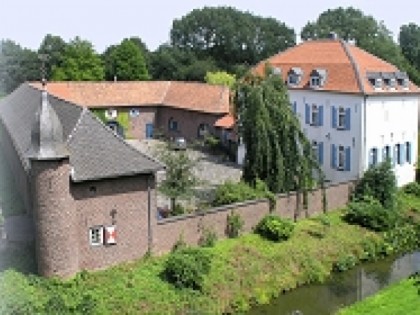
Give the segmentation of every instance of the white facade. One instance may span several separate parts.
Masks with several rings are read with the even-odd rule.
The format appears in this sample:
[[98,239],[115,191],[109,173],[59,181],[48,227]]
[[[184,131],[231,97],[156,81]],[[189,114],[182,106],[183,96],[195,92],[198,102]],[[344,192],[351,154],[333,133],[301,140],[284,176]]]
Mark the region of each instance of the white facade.
[[[419,98],[415,95],[378,95],[366,96],[355,94],[334,93],[325,91],[296,89],[288,91],[292,109],[298,117],[304,132],[317,151],[318,158],[327,180],[332,183],[337,183],[361,178],[370,165],[384,161],[387,147],[389,147],[389,157],[395,173],[398,186],[404,185],[415,180],[415,164],[417,160],[418,116]],[[238,163],[242,165],[245,152],[244,146],[240,145],[238,149]],[[313,109],[318,109],[315,115]]]

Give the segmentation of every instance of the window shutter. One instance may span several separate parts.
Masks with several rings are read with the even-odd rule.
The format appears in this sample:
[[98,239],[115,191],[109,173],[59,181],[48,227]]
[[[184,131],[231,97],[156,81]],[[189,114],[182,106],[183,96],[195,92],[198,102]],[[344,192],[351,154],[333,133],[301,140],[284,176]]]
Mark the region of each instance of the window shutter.
[[318,108],[318,126],[323,126],[323,107],[321,104]]
[[324,156],[323,147],[323,142],[319,142],[318,145],[318,161],[321,166],[323,163],[323,154]]
[[351,128],[351,108],[347,108],[346,111],[345,121],[346,125],[346,130],[350,130]]
[[306,124],[310,124],[310,108],[309,104],[305,104],[305,122]]
[[346,171],[350,171],[351,169],[351,151],[350,153],[351,148],[349,147],[347,147],[345,151],[345,169]]
[[111,245],[116,244],[116,227],[114,226],[109,226],[105,227],[104,235],[105,237],[105,244],[107,245]]
[[398,154],[397,145],[394,145],[393,152],[394,152],[393,157],[393,165],[395,166],[397,163],[398,158]]
[[400,163],[401,165],[405,163],[405,159],[403,158],[407,158],[405,156],[405,146],[404,144],[400,144],[400,153],[399,151],[400,155]]
[[332,128],[337,128],[337,108],[334,106],[332,106],[331,109]]
[[336,169],[337,167],[337,155],[336,146],[333,144],[331,144],[331,168]]
[[412,149],[411,142],[407,142],[406,144],[407,148],[406,149],[407,155],[406,159],[407,157],[407,161],[410,165],[411,163],[411,157],[412,153],[411,151]]
[[293,111],[296,115],[297,111],[297,102],[296,101],[294,102],[293,103],[292,105]]

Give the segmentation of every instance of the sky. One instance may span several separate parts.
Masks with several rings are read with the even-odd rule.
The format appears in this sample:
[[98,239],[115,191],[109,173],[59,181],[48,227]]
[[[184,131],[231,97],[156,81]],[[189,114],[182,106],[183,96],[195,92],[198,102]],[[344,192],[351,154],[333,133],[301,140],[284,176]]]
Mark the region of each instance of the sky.
[[58,35],[67,41],[77,36],[92,42],[97,52],[102,53],[107,46],[119,43],[124,38],[136,36],[142,39],[150,50],[155,50],[159,45],[169,41],[169,33],[174,19],[180,19],[194,9],[202,8],[206,6],[231,6],[243,11],[247,11],[265,17],[272,17],[295,29],[298,35],[306,22],[316,20],[320,13],[329,9],[351,6],[358,9],[384,23],[397,40],[400,26],[412,22],[420,25],[420,0],[343,0],[339,1],[327,0],[308,1],[296,0],[289,1],[275,0],[171,0],[153,0],[149,1],[133,0],[120,0],[116,1],[104,0],[14,0],[10,1],[2,0],[0,11],[0,39],[11,39],[23,46],[32,49],[37,49],[46,34]]

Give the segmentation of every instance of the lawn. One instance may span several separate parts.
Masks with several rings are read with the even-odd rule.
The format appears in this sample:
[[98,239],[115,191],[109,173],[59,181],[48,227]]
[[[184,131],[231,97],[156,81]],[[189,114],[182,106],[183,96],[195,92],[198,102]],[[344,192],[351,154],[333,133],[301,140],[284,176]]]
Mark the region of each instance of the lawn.
[[420,296],[418,291],[419,289],[414,284],[414,279],[407,279],[382,290],[379,293],[340,311],[338,315],[363,315],[367,314],[372,315],[394,315],[398,314],[411,315],[415,315],[419,314],[420,306]]

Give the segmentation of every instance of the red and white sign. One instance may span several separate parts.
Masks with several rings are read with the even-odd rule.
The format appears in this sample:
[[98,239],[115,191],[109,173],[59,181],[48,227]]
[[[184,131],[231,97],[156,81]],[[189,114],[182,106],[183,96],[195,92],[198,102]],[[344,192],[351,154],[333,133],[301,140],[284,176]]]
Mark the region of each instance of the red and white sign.
[[108,226],[104,228],[105,244],[107,245],[111,245],[116,244],[116,226]]

